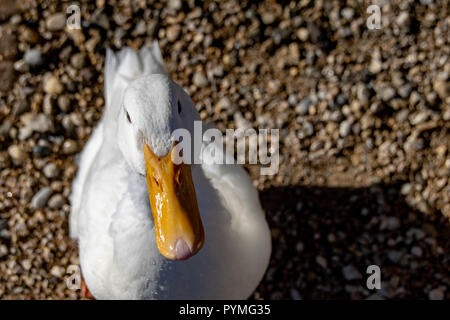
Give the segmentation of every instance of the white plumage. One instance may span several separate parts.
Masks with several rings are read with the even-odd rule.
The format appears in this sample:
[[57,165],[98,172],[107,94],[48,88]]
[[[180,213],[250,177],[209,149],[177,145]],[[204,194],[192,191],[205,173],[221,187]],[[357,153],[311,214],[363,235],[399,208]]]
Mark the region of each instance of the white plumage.
[[[78,240],[82,274],[91,293],[98,299],[245,299],[255,290],[267,267],[271,250],[270,232],[258,199],[258,195],[247,174],[239,165],[225,165],[215,164],[191,165],[192,175],[205,232],[205,244],[198,254],[185,261],[174,261],[164,258],[157,249],[145,175],[145,165],[142,154],[142,142],[146,142],[156,155],[165,155],[172,142],[171,131],[177,128],[185,128],[192,132],[194,120],[201,119],[188,95],[168,77],[158,46],[155,41],[151,47],[135,51],[127,47],[116,54],[108,49],[105,70],[105,85],[106,107],[102,118],[81,154],[78,173],[73,183],[73,192],[71,196],[72,210],[70,218],[70,234]],[[172,109],[177,108],[177,100],[181,101],[183,112],[179,115]],[[204,143],[202,147],[221,152],[215,145]],[[126,111],[132,119],[133,126],[127,123]],[[209,153],[202,153],[207,158]]]

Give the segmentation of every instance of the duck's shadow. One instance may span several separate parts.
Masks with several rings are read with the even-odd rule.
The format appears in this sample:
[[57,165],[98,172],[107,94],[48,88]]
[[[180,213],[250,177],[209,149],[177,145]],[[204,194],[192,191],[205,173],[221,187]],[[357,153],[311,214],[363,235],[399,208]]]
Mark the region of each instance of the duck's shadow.
[[[400,192],[400,185],[376,185],[365,188],[298,187],[271,188],[260,193],[260,198],[272,232],[272,256],[267,272],[252,298],[277,299],[336,299],[395,298],[427,298],[431,288],[450,288],[450,280],[448,268],[450,260],[450,223],[440,212],[431,217],[409,207]],[[368,276],[367,269],[368,265],[379,265],[381,272],[381,290],[368,290],[366,284]]]

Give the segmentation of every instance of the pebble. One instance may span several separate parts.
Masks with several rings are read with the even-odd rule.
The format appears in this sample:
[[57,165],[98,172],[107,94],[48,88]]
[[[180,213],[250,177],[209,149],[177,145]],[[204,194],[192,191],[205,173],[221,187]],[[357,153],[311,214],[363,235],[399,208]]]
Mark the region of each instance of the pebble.
[[342,15],[345,19],[350,20],[353,18],[354,14],[354,9],[349,7],[347,7],[343,9],[342,8],[341,13]]
[[411,252],[414,256],[418,257],[421,257],[423,253],[422,249],[420,248],[421,247],[415,246],[411,248]]
[[46,115],[42,113],[37,114],[29,113],[25,113],[21,118],[21,122],[25,125],[19,129],[19,137],[18,135],[19,140],[24,140],[30,137],[34,131],[43,133],[51,130],[53,125],[51,119]]
[[0,61],[0,91],[4,91],[5,92],[9,90],[12,86],[14,82],[15,78],[14,70],[14,66],[13,62],[9,61]]
[[397,90],[399,95],[403,98],[406,99],[409,97],[412,90],[412,87],[410,83],[406,83]]
[[303,115],[307,114],[309,109],[313,103],[312,99],[308,97],[304,98],[295,108],[296,114]]
[[340,136],[344,138],[348,136],[350,134],[352,123],[353,122],[349,120],[345,120],[340,124],[339,128],[339,132]]
[[194,73],[193,80],[194,85],[195,85],[198,87],[205,87],[208,85],[208,81],[203,72],[199,71],[198,71]]
[[440,80],[436,80],[435,82],[434,80],[433,87],[434,89],[439,96],[440,98],[444,100],[450,96],[450,85],[448,81]]
[[430,300],[444,300],[444,290],[440,287],[438,288],[436,288],[430,291],[428,296]]
[[44,78],[43,88],[46,93],[55,94],[61,94],[64,88],[59,79],[55,76],[48,76]]
[[362,275],[354,265],[347,265],[342,269],[342,273],[344,277],[347,281],[357,280],[362,279]]
[[173,25],[168,28],[167,29],[167,40],[171,42],[173,42],[178,39],[179,36],[181,31],[181,26],[177,24]]
[[41,51],[38,49],[29,49],[24,55],[24,60],[28,65],[33,66],[38,66],[42,64],[43,60]]
[[83,68],[85,63],[84,55],[81,53],[77,53],[73,55],[70,60],[72,66],[76,69],[78,69],[78,70]]
[[393,262],[395,263],[399,262],[399,261],[403,255],[403,253],[399,251],[393,250],[392,250],[388,252],[388,259]]
[[78,149],[77,144],[74,140],[69,139],[65,141],[64,140],[63,147],[63,153],[66,154],[71,154],[76,153]]
[[58,278],[61,278],[64,274],[64,268],[55,265],[55,266],[52,267],[50,271],[50,274]]
[[56,13],[49,16],[46,21],[46,26],[49,31],[59,31],[65,28],[66,24],[66,15],[63,13]]
[[169,0],[168,3],[169,8],[170,8],[177,11],[181,9],[182,7],[182,1],[180,0]]
[[54,194],[48,201],[48,206],[52,209],[59,209],[63,206],[65,202],[64,197],[60,194]]
[[391,231],[394,230],[398,229],[400,225],[400,220],[396,217],[388,217],[386,220],[386,225],[387,229]]
[[294,300],[302,300],[302,298],[298,290],[294,288],[291,288],[290,293],[291,299]]
[[385,87],[381,89],[380,96],[382,100],[386,101],[386,102],[391,100],[395,95],[396,94],[395,90],[391,87]]
[[58,106],[63,112],[67,112],[69,111],[70,103],[70,98],[66,95],[59,95],[58,98],[57,102]]
[[297,36],[299,39],[300,40],[304,42],[308,40],[309,37],[309,33],[307,28],[300,28],[297,32]]
[[44,207],[46,205],[47,201],[52,193],[52,189],[49,187],[44,187],[36,193],[33,197],[31,201],[31,207],[34,209],[40,209]]
[[416,125],[425,122],[429,117],[429,113],[424,111],[423,111],[416,113],[410,116],[410,122],[412,125]]
[[408,120],[409,112],[409,110],[407,109],[402,109],[397,113],[395,117],[397,122],[402,123]]
[[53,179],[51,178],[55,178],[59,175],[60,171],[58,167],[53,163],[49,163],[44,167],[43,171],[44,175],[48,178]]
[[326,258],[322,256],[317,256],[316,259],[317,264],[319,264],[322,268],[326,269],[328,267],[328,263]]
[[15,164],[20,164],[24,161],[26,157],[26,153],[23,151],[19,145],[12,145],[8,147],[8,153]]

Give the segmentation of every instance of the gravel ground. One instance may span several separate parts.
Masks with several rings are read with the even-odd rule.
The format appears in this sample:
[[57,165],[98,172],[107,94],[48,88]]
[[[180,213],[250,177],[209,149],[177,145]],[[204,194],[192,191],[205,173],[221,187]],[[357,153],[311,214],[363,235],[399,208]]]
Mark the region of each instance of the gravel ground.
[[[0,0],[0,299],[79,299],[81,292],[68,290],[64,281],[68,265],[78,264],[76,244],[68,238],[69,193],[76,170],[76,155],[83,147],[103,111],[103,72],[105,48],[140,47],[158,38],[171,77],[189,91],[203,119],[215,122],[219,128],[280,128],[280,171],[274,176],[259,176],[258,166],[247,166],[266,210],[273,237],[273,254],[267,273],[252,298],[257,299],[450,299],[450,182],[450,157],[449,10],[447,1],[325,1],[273,2],[228,1],[210,2],[171,0],[167,3],[152,1],[72,1]],[[82,30],[65,29],[67,5],[81,5]],[[366,267],[373,264],[381,266],[382,290],[367,290]],[[380,30],[368,30],[366,8],[371,4],[379,4],[382,14]]]

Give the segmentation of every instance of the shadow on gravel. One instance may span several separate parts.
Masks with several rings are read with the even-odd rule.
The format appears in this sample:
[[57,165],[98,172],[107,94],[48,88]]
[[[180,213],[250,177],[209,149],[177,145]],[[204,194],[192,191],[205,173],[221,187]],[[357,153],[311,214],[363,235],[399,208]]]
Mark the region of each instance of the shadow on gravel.
[[[438,212],[432,217],[424,215],[408,206],[399,191],[400,185],[375,185],[365,188],[291,187],[273,188],[260,192],[260,198],[272,232],[273,251],[269,267],[253,298],[276,299],[404,299],[412,298],[427,299],[429,291],[436,288],[449,298],[450,292],[450,276],[448,267],[450,262],[450,223]],[[382,290],[368,290],[366,286],[367,274],[367,266],[375,264],[381,268]]]

